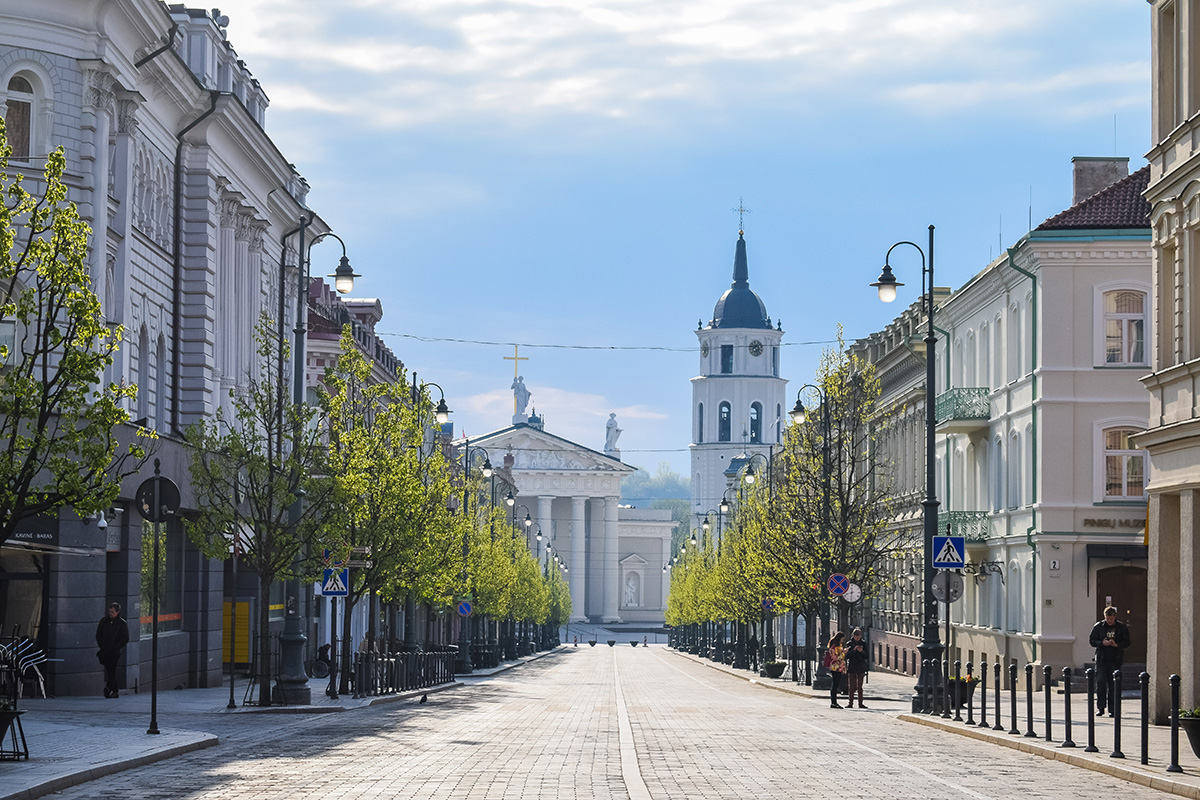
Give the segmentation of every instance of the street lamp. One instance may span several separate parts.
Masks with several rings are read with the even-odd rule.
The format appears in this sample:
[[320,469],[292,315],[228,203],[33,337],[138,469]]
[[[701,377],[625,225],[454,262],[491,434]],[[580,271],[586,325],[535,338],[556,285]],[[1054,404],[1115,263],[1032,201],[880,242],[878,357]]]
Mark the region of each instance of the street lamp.
[[[829,444],[832,428],[829,399],[823,387],[813,384],[805,384],[798,388],[796,403],[789,414],[794,424],[802,424],[808,420],[808,412],[803,403],[802,397],[805,389],[814,391],[818,397],[821,416],[821,448],[822,490],[821,531],[826,537],[829,533],[830,477],[830,459]],[[806,650],[810,655],[815,651],[818,657],[815,677],[810,681],[814,689],[828,688],[829,675],[822,662],[824,648],[821,641],[816,638],[816,632],[813,625],[806,625],[806,639],[811,640]],[[818,612],[821,618],[823,632],[830,630],[828,601],[822,601]],[[806,666],[806,672],[812,676],[811,666]],[[833,567],[830,563],[826,572]]]
[[[471,493],[470,473],[472,465],[470,441],[464,437],[464,499],[463,566],[461,579],[465,594],[470,595],[468,568],[469,550],[469,534],[474,523],[470,516],[470,506],[469,501]],[[473,664],[470,657],[471,639],[470,625],[471,617],[462,617],[455,667],[456,674],[472,674]],[[484,460],[481,470],[482,478],[487,479],[492,477],[493,471],[489,454],[484,448],[476,447],[476,451],[483,451]],[[441,404],[444,406],[444,396]]]
[[[890,253],[901,245],[911,246],[921,255],[923,306],[927,319],[927,333],[925,337],[926,381],[925,388],[926,422],[926,497],[922,504],[924,509],[923,576],[924,591],[923,614],[923,639],[918,647],[923,665],[932,659],[940,661],[944,649],[939,637],[937,601],[933,593],[934,570],[933,565],[933,541],[938,529],[938,501],[936,497],[935,468],[936,393],[935,384],[935,348],[937,340],[934,323],[934,225],[928,228],[928,253],[915,243],[908,241],[897,242],[888,249],[883,270],[877,281],[871,284],[877,288],[881,302],[891,302],[896,298],[896,287],[903,285],[896,281],[889,263]],[[923,708],[922,677],[919,673],[911,705],[914,711],[929,710]]]
[[[352,291],[356,275],[350,265],[344,240],[331,232],[323,232],[306,242],[306,235],[314,217],[301,216],[298,228],[283,234],[281,244],[293,234],[299,234],[297,278],[293,384],[293,404],[298,407],[306,404],[306,366],[305,347],[307,331],[307,314],[311,275],[311,247],[327,237],[335,238],[342,246],[342,256],[334,274],[336,291],[343,294]],[[285,625],[281,638],[281,661],[275,689],[276,699],[290,705],[307,705],[312,701],[304,665],[304,652],[307,641],[301,621],[300,608],[301,582],[297,563],[285,585]],[[283,365],[285,344],[283,330],[286,276],[286,266],[281,258],[279,313],[279,331],[278,396],[283,401]],[[298,495],[289,509],[288,526],[290,536],[296,536],[303,510],[302,497]],[[293,448],[300,448],[301,428],[297,423],[293,431]],[[278,420],[281,441],[284,423],[282,402],[280,402]],[[296,562],[302,557],[297,553]]]

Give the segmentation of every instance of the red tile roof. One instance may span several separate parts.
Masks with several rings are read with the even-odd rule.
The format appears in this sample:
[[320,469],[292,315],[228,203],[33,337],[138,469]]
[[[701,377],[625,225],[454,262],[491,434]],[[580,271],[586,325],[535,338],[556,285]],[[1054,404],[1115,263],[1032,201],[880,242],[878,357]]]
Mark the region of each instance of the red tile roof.
[[1149,228],[1150,205],[1143,196],[1149,181],[1149,164],[1126,177],[1043,222],[1035,230],[1142,228]]

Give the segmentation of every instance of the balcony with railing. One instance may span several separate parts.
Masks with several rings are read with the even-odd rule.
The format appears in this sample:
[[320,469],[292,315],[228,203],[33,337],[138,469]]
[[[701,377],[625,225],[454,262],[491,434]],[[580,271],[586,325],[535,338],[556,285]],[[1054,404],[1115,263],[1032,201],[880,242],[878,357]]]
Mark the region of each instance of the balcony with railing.
[[990,418],[990,389],[985,388],[957,388],[948,390],[936,397],[935,408],[938,433],[971,433],[988,428]]
[[990,532],[989,513],[985,511],[941,511],[939,515],[939,533],[948,531],[949,535],[962,536],[968,541],[982,542],[986,540]]

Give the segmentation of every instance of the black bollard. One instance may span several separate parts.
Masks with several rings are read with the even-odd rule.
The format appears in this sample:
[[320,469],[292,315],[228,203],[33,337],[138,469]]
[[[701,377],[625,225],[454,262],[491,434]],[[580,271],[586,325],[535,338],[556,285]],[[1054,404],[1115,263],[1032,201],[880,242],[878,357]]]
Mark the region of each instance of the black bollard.
[[1150,677],[1147,672],[1143,671],[1139,674],[1139,680],[1141,692],[1141,717],[1140,721],[1141,733],[1141,740],[1140,763],[1144,765],[1148,764],[1149,736],[1148,730],[1149,716],[1149,683]]
[[988,666],[985,659],[980,663],[980,671],[981,717],[978,727],[991,727],[987,721],[987,695],[988,687],[987,683],[988,671]]
[[1114,719],[1114,748],[1109,757],[1123,759],[1126,757],[1121,748],[1121,696],[1122,692],[1121,681],[1121,671],[1118,669],[1113,671],[1113,696],[1109,698],[1111,711]]
[[930,687],[930,659],[923,659],[921,662],[920,684],[920,706],[919,711],[926,714],[930,713],[931,700]]
[[951,701],[950,668],[950,661],[944,658],[941,663],[941,667],[943,710],[941,716],[946,719],[951,718]]
[[955,659],[954,664],[954,681],[952,699],[954,706],[954,714],[953,719],[958,722],[962,722],[961,712],[961,708],[963,701],[964,686],[962,685],[961,674],[961,661]]
[[969,661],[966,666],[967,674],[967,684],[966,688],[968,692],[967,701],[968,714],[966,724],[971,725],[975,725],[973,714],[973,688],[974,684],[973,675],[973,665]]
[[1017,726],[1017,695],[1016,693],[1018,669],[1015,663],[1009,665],[1010,699],[1010,718],[1011,728],[1009,733],[1013,735],[1019,735],[1020,732]]
[[1094,668],[1088,667],[1085,672],[1087,683],[1087,705],[1088,709],[1087,720],[1087,727],[1088,743],[1084,750],[1086,752],[1099,752],[1095,744],[1095,708],[1094,704],[1095,682],[1095,672]]
[[1180,675],[1172,674],[1169,678],[1171,689],[1171,722],[1170,745],[1170,762],[1165,771],[1171,773],[1179,773],[1183,772],[1178,762],[1178,730],[1180,695]]
[[924,662],[925,666],[926,696],[927,700],[925,709],[925,713],[932,715],[936,714],[937,698],[937,660],[933,659],[929,659]]
[[1001,663],[998,655],[994,665],[994,688],[995,722],[992,728],[993,730],[1002,731],[1003,727],[1001,721]]
[[1071,683],[1073,675],[1073,669],[1068,666],[1063,668],[1064,702],[1064,711],[1065,737],[1063,742],[1060,746],[1064,748],[1073,748],[1076,746],[1073,740],[1072,733],[1072,711],[1071,707],[1072,693]]
[[1051,694],[1052,688],[1052,667],[1049,665],[1044,665],[1043,669],[1044,687],[1043,685],[1044,695],[1045,721],[1045,740],[1048,742],[1052,741],[1052,698]]
[[1033,727],[1033,675],[1034,669],[1032,663],[1027,663],[1025,668],[1026,682],[1026,705],[1027,729],[1024,735],[1027,738],[1036,738],[1036,733]]

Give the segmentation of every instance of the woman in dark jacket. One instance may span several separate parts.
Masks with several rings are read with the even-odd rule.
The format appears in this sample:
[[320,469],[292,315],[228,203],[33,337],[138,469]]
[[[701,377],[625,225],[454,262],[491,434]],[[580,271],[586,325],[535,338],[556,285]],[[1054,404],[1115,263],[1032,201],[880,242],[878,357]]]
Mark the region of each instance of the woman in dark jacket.
[[859,708],[866,708],[863,702],[863,690],[865,679],[869,666],[869,655],[868,646],[863,637],[862,628],[854,628],[851,639],[847,644],[845,648],[846,655],[849,707],[853,707],[855,695],[857,692]]

